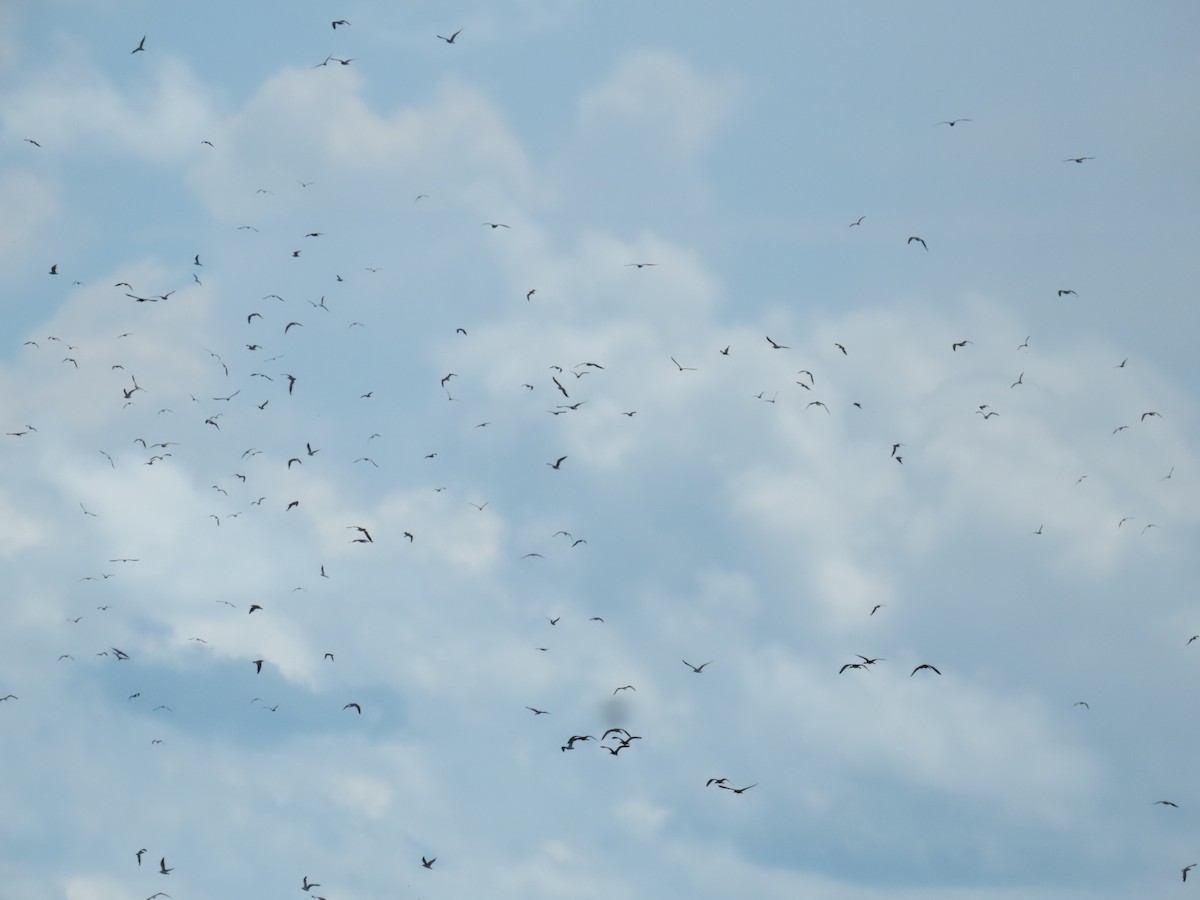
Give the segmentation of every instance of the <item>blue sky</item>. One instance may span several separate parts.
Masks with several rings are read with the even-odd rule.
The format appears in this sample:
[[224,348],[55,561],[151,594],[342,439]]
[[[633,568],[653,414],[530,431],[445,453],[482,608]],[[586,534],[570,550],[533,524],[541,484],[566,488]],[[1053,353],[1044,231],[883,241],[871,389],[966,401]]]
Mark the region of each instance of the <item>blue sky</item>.
[[[1187,704],[1200,660],[1193,549],[1198,540],[1196,303],[1197,9],[1193,4],[975,3],[722,4],[549,2],[179,4],[14,1],[0,7],[0,274],[8,300],[0,352],[0,552],[8,578],[0,671],[1,786],[0,880],[14,896],[94,900],[302,894],[334,900],[385,898],[1128,898],[1184,890],[1180,869],[1199,860],[1194,719]],[[614,756],[597,740],[613,726],[641,737]]]

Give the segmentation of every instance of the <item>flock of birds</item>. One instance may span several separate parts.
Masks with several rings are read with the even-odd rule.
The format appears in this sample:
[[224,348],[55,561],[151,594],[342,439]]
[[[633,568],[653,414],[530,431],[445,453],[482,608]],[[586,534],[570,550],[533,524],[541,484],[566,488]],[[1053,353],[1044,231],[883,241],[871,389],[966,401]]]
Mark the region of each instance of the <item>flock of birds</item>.
[[[120,358],[102,363],[87,358],[88,350],[54,334],[25,342],[29,353],[62,352],[61,363],[91,378],[109,380],[114,412],[147,410],[141,424],[190,420],[190,425],[163,425],[161,434],[134,435],[128,444],[142,447],[143,457],[134,461],[129,448],[97,448],[97,454],[112,471],[136,463],[147,466],[191,465],[205,455],[232,470],[226,480],[211,484],[212,495],[220,510],[207,515],[218,529],[241,516],[255,514],[265,506],[284,516],[301,507],[306,500],[301,489],[282,497],[260,490],[255,474],[270,464],[290,473],[323,463],[322,448],[307,440],[276,460],[257,447],[245,421],[256,412],[267,418],[280,404],[303,404],[306,386],[321,375],[320,358],[286,353],[287,343],[302,330],[331,329],[333,310],[323,294],[299,313],[297,305],[272,292],[238,313],[245,335],[236,360],[229,349],[207,351],[210,370],[219,368],[232,387],[217,394],[164,397],[152,373],[129,372]],[[597,396],[583,387],[600,380],[609,363],[587,361],[568,367],[552,365],[549,372],[513,388],[527,396],[553,396],[551,416],[574,415]],[[562,754],[592,745],[615,758],[646,738],[614,723],[599,735],[572,732],[559,747]],[[149,314],[152,304],[170,303],[180,286],[165,290],[121,280],[112,286],[114,303],[124,298]],[[353,522],[338,525],[349,532],[345,542],[369,549],[376,544],[377,524]],[[736,352],[787,353],[792,345],[764,334],[765,344],[759,351],[729,345],[712,348],[714,356],[727,357]],[[858,654],[836,671],[866,673],[887,659]],[[381,467],[370,447],[382,434],[366,436],[351,466]],[[738,787],[726,776],[710,776],[704,784],[740,796],[759,785],[757,781]],[[117,664],[129,661],[137,650],[106,646],[92,652]],[[35,424],[24,424],[5,431],[10,440],[36,441],[42,433]],[[795,372],[795,390],[812,396],[818,381],[810,369]],[[202,289],[208,255],[198,252],[191,256],[192,283]],[[912,659],[910,676],[942,676],[939,665]],[[544,466],[555,473],[569,469],[570,454],[551,452]],[[438,384],[448,401],[459,400],[453,393],[459,375],[452,371],[441,376]],[[904,465],[903,440],[881,447],[881,457]],[[108,566],[120,567],[140,564],[141,553],[106,556]],[[74,277],[70,261],[56,260],[48,266],[48,275]],[[562,529],[551,537],[565,539],[563,546],[579,548],[588,541]],[[319,900],[332,900],[311,892],[323,886],[304,874],[297,887]],[[101,583],[120,578],[116,570],[83,575],[81,581]],[[395,537],[398,545],[418,543],[420,530],[415,525]],[[352,64],[356,58],[329,55],[312,68]],[[950,353],[969,353],[976,341],[965,338],[950,343]],[[246,615],[271,616],[269,602],[247,604]],[[671,355],[668,359],[678,375],[699,371],[699,364],[686,365]],[[973,411],[985,422],[1002,415],[985,402]],[[167,864],[167,853],[159,850],[158,876],[173,876],[176,868]],[[696,675],[705,674],[713,659],[696,664],[684,658],[681,663]],[[348,698],[340,710],[363,716],[363,701]],[[248,660],[257,676],[272,662],[265,654]],[[659,266],[656,261],[637,260],[622,264],[639,272]],[[925,237],[907,235],[905,244],[931,253]],[[266,712],[277,712],[280,705],[255,697],[248,702]],[[208,450],[189,457],[188,442],[199,441],[199,431]],[[826,402],[813,398],[802,407],[833,414]],[[951,118],[935,124],[952,128],[972,122],[970,118]],[[462,29],[435,38],[457,47]],[[504,222],[486,221],[481,224],[492,232],[512,229]],[[438,856],[420,854],[419,865],[431,871]],[[530,705],[524,707],[536,718],[553,715],[553,711]],[[635,684],[616,686],[611,694],[638,693]],[[130,54],[151,53],[143,35]],[[368,327],[360,321],[338,322],[343,331]],[[830,350],[849,358],[852,349],[838,341]],[[313,230],[300,234],[300,240],[319,240],[325,232]],[[314,564],[315,577],[330,579],[325,563]],[[79,502],[83,515],[94,519],[104,514]],[[371,403],[374,387],[349,400]],[[1162,415],[1149,409],[1140,415],[1139,425]],[[1083,165],[1095,157],[1078,155],[1062,161]],[[1023,370],[1008,387],[1014,391],[1025,386]],[[353,27],[346,18],[331,21],[333,30]],[[1077,297],[1072,288],[1057,288],[1057,298]],[[544,553],[532,549],[519,559],[545,559]],[[139,868],[149,850],[141,847],[133,855]],[[241,606],[223,598],[214,601],[236,612]],[[536,303],[537,287],[524,292],[525,302]],[[763,390],[755,398],[768,404],[778,401]],[[136,342],[138,336],[133,331],[120,334],[121,341]],[[334,665],[335,652],[325,651],[321,662]],[[877,603],[863,613],[873,617],[885,604]],[[75,661],[73,653],[60,654],[58,663]],[[865,215],[849,223],[850,228],[863,227]],[[9,692],[0,703],[20,701],[17,695]],[[423,459],[436,462],[438,450],[430,450]],[[469,339],[469,329],[459,326],[455,334]],[[75,626],[91,613],[67,618]],[[94,607],[98,613],[108,614],[111,603]],[[41,150],[42,142],[32,137],[23,140]],[[145,899],[172,898],[159,890]],[[489,502],[469,504],[482,514]],[[619,414],[632,419],[638,411],[630,408]],[[196,635],[188,640],[207,645],[208,639]],[[605,618],[593,615],[589,621],[604,626]],[[239,230],[258,232],[257,225],[242,225]],[[1174,801],[1159,800],[1155,804],[1176,808]],[[141,699],[141,690],[128,696],[130,703]],[[1195,863],[1181,869],[1184,882]],[[547,617],[550,626],[558,626],[561,617]],[[264,432],[272,428],[269,418],[262,419]],[[1122,423],[1113,431],[1115,435],[1131,426]],[[474,427],[487,428],[491,421],[480,421]],[[152,711],[172,711],[162,703]],[[1016,350],[1028,350],[1029,337]],[[861,411],[864,405],[856,400],[851,406]],[[1123,517],[1116,527],[1122,527],[1131,517]],[[418,194],[414,204],[430,196]],[[1148,522],[1141,531],[1159,526]],[[1075,706],[1090,708],[1082,699]],[[334,283],[346,282],[339,273]],[[379,267],[365,267],[373,275]],[[1113,367],[1124,368],[1128,359]],[[1034,535],[1044,533],[1040,524]]]

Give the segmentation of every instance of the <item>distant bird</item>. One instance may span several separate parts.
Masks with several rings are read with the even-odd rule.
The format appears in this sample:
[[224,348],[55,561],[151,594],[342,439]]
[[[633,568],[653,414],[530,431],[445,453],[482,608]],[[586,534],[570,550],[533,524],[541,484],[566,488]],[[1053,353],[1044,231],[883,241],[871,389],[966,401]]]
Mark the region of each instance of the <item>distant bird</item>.
[[332,21],[331,25],[334,30],[340,25],[348,26],[352,24],[348,20],[342,19]]
[[706,782],[706,787],[711,785],[715,783],[719,786],[726,784],[728,782],[728,778],[722,777],[715,777],[713,778],[709,778]]
[[875,604],[869,613],[870,616],[873,616],[881,607],[886,604]]
[[305,874],[303,877],[302,890],[309,891],[315,887],[322,886],[318,883],[310,882]]
[[648,262],[637,263],[633,263],[625,264],[626,267],[635,267],[640,269],[644,267],[653,267],[658,265],[656,263]]
[[560,457],[553,463],[547,462],[546,464],[557,471],[560,467],[562,462],[569,458],[565,455]]
[[1073,162],[1078,164],[1082,164],[1086,160],[1092,160],[1096,158],[1088,156],[1080,156],[1082,157],[1069,158],[1062,160],[1065,162]]
[[847,668],[856,669],[867,669],[866,664],[862,663],[847,663],[842,666],[839,670],[839,674],[842,674]]
[[1044,525],[1040,524],[1038,529],[1032,534],[1036,535],[1041,535],[1043,532],[1043,526]]
[[197,253],[194,257],[194,266],[201,266],[203,265],[200,261],[199,255]]
[[1072,706],[1082,706],[1085,708],[1090,710],[1090,705],[1085,701],[1076,701]]
[[777,343],[768,336],[766,336],[766,339],[773,349],[790,349],[790,347]]
[[525,708],[533,712],[535,716],[541,716],[539,715],[549,714],[549,712],[544,710],[537,709],[532,707],[526,706]]
[[484,222],[485,225],[490,226],[493,230],[497,228],[504,227],[502,228],[510,229],[509,225],[502,223]]
[[909,236],[906,243],[910,244],[914,242],[918,242],[928,251],[927,245],[924,239],[918,236]]
[[135,49],[131,51],[131,55],[138,52],[145,52],[145,46],[146,36],[144,35]]
[[49,274],[54,275],[58,274],[58,264],[53,264],[49,270]]
[[169,874],[173,871],[173,867],[171,868],[166,867],[165,860],[165,856],[160,859],[160,868],[159,873],[165,875]]
[[1113,367],[1117,368],[1123,368],[1125,367],[1128,360],[1128,357],[1124,358],[1121,363],[1116,366]]
[[844,356],[848,355],[846,348],[841,343],[834,342],[833,346],[841,351]]
[[1022,344],[1017,347],[1017,350],[1028,349],[1029,339],[1030,341],[1030,336],[1027,336],[1025,340]]
[[732,791],[736,794],[741,794],[758,784],[756,783],[740,788],[733,788],[724,783],[720,783],[717,785],[721,788]]
[[449,38],[439,35],[435,35],[444,41],[448,44],[454,44],[459,34],[461,33],[462,29],[455,31]]
[[1023,384],[1023,372],[1021,372],[1017,380],[1010,385],[1010,389]]
[[861,225],[861,222],[865,219],[865,215],[860,217],[854,222],[850,223],[848,227],[853,227]]
[[1171,801],[1167,800],[1160,800],[1152,803],[1152,805],[1162,805],[1169,806],[1175,808],[1179,808],[1177,804]]
[[1072,289],[1059,289],[1057,292],[1057,296],[1061,297],[1069,295],[1077,296],[1077,292]]
[[698,674],[702,672],[705,667],[711,663],[711,661],[705,663],[698,666],[692,664],[685,660],[681,661],[690,668],[691,668],[693,672]]
[[958,118],[951,120],[944,120],[935,124],[935,126],[944,124],[953,127],[958,123],[963,122],[969,122],[974,120],[967,118]]
[[262,605],[255,604],[251,604],[249,609],[248,614],[252,614],[254,611],[263,609]]
[[360,704],[356,702],[350,702],[343,706],[343,710],[349,709],[351,708],[355,709],[360,716],[362,711]]
[[147,848],[142,848],[135,854],[137,861],[138,865],[140,866],[142,862],[142,856],[147,852]]
[[24,141],[31,144],[36,147],[41,148],[41,144],[37,141],[29,138],[25,138]]
[[615,689],[613,692],[614,695],[621,691],[628,690],[632,690],[636,691],[636,688],[632,685],[624,685],[626,686],[621,686]]
[[1194,868],[1198,865],[1194,863],[1184,867],[1181,871],[1182,871],[1182,881],[1186,883],[1188,871]]
[[935,674],[941,675],[941,672],[935,667],[929,664],[923,664],[919,665],[910,673],[910,678],[917,673],[915,672],[925,669],[932,670]]
[[680,372],[687,371],[696,371],[695,367],[683,367],[673,356],[669,358],[675,364]]
[[264,660],[262,659],[251,660],[256,667],[256,674],[261,673]]
[[969,344],[972,344],[973,342],[969,340],[961,340],[963,341],[953,342],[952,345],[952,351],[957,351],[960,347],[964,347]]
[[532,296],[536,293],[536,289],[531,289],[526,293],[526,298],[527,302],[530,301]]
[[[421,860],[422,866],[430,870],[437,858],[436,857],[427,859],[425,856],[422,856]],[[457,35],[457,31],[455,34]]]
[[1140,421],[1144,421],[1145,418],[1149,416],[1157,417],[1161,418],[1161,414],[1155,411],[1148,411],[1141,415]]
[[553,618],[547,617],[548,622],[553,626],[557,624],[560,620],[562,616]]

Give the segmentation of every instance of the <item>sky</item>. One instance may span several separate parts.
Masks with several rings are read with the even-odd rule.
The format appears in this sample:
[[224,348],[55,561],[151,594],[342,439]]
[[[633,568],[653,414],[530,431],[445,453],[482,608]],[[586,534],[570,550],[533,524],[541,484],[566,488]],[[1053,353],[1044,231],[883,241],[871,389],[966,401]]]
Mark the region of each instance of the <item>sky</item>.
[[258,896],[366,900],[402,898],[955,898],[959,900],[1163,897],[1194,888],[1183,868],[1200,861],[1197,559],[1200,531],[1197,176],[1200,9],[1194,3],[852,2],[834,4],[516,0],[164,3],[145,0],[11,0],[0,4],[0,459],[0,554],[6,578],[0,662],[0,896],[84,900]]

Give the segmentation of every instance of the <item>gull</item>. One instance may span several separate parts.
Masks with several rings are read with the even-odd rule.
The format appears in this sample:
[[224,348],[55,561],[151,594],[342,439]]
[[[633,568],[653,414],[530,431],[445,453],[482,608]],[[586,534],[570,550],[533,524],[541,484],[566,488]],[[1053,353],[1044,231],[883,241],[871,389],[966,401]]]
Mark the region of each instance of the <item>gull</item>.
[[693,367],[683,367],[673,356],[669,358],[675,364],[680,372],[687,371],[696,371],[697,369]]
[[741,794],[758,784],[756,783],[740,788],[733,788],[724,783],[719,783],[718,786],[723,789],[730,790],[736,794]]
[[842,666],[839,670],[839,674],[842,674],[847,668],[858,669],[867,669],[867,665],[863,663],[847,663]]
[[545,464],[549,466],[553,469],[558,470],[560,467],[562,462],[569,458],[565,455],[560,457],[553,463],[548,462]]
[[57,264],[54,264],[50,267],[49,274],[54,275],[58,274],[58,268]]
[[1132,520],[1133,517],[1126,516],[1122,517],[1118,523],[1118,528],[1120,528],[1124,523],[1126,521]]
[[1130,427],[1126,425],[1122,425],[1113,430],[1112,434],[1116,434],[1121,431],[1126,430]]
[[1161,418],[1161,414],[1155,411],[1148,411],[1141,415],[1140,421],[1144,421],[1145,418],[1149,416],[1157,417]]
[[715,783],[721,786],[728,782],[728,778],[722,777],[716,777],[710,778],[706,781],[706,787],[711,785]]
[[142,856],[147,852],[147,848],[142,848],[135,854],[139,867],[142,862]]
[[1143,528],[1141,533],[1144,534],[1148,529],[1153,528],[1158,528],[1159,526],[1154,523],[1149,523]]
[[[435,857],[427,859],[425,856],[422,856],[421,861],[424,868],[431,869],[433,865],[437,858]],[[455,34],[457,35],[457,31]]]
[[766,336],[766,339],[770,344],[773,349],[790,349],[790,347],[777,343],[768,336]]
[[525,708],[533,712],[535,716],[541,716],[539,715],[549,714],[549,712],[544,710],[537,709],[532,707],[526,706]]
[[1010,385],[1010,389],[1018,385],[1023,385],[1023,372],[1021,372],[1017,380]]
[[532,289],[527,292],[526,297],[527,302],[530,301],[532,296],[536,293],[536,289]]
[[933,666],[929,664],[921,664],[916,667],[910,674],[910,678],[917,673],[915,672],[925,669],[931,670],[937,674],[941,676],[940,670]]
[[1160,800],[1152,803],[1152,805],[1163,805],[1178,808],[1178,804],[1168,800]]
[[1167,475],[1163,476],[1160,480],[1167,480],[1171,479],[1173,475],[1174,467],[1171,468]]
[[846,349],[842,344],[835,342],[834,346],[841,351],[844,356],[848,355]]
[[35,140],[27,138],[25,138],[24,141],[30,143],[36,147],[41,148],[41,144]]
[[861,225],[861,222],[865,219],[865,215],[859,217],[859,219],[854,222],[850,223],[848,227],[853,227]]
[[1037,535],[1041,535],[1043,532],[1043,526],[1044,525],[1040,524],[1038,529],[1034,532],[1031,534]]
[[166,867],[165,862],[165,856],[160,859],[160,874],[166,875],[173,871],[173,868]]
[[594,617],[590,617],[588,621],[595,621],[603,623],[606,621],[602,617],[596,616],[592,616]]
[[694,665],[690,663],[686,660],[681,661],[690,668],[691,668],[693,672],[698,674],[702,672],[704,668],[712,662],[712,661],[707,662],[698,666]]
[[628,690],[632,690],[636,691],[636,688],[632,685],[626,685],[616,688],[613,692],[614,695],[621,691]]
[[873,616],[881,607],[886,604],[875,604],[870,611],[869,615]]
[[1090,710],[1090,705],[1085,701],[1076,701],[1072,706],[1082,706],[1085,708]]
[[497,228],[504,227],[502,228],[510,229],[509,225],[502,223],[484,222],[485,225],[490,226],[493,230]]
[[1082,156],[1080,157],[1068,158],[1061,161],[1068,162],[1073,162],[1078,164],[1082,164],[1086,160],[1092,160],[1096,158],[1088,156]]
[[547,617],[548,621],[552,626],[557,624],[561,620],[561,616],[553,618]]
[[906,243],[910,244],[914,242],[919,242],[927,251],[928,248],[924,239],[918,236],[909,236]]
[[144,43],[145,45],[146,36],[144,35],[135,49],[131,51],[131,55],[138,52],[144,52],[145,50]]
[[348,20],[342,19],[332,21],[331,25],[334,30],[340,25],[344,25],[348,26],[351,24]]
[[1186,882],[1187,878],[1187,874],[1190,869],[1194,868],[1198,865],[1194,863],[1184,867],[1181,871],[1182,871],[1182,881]]
[[307,875],[303,876],[302,890],[306,891],[310,891],[314,887],[322,886],[320,884],[308,881]]
[[935,126],[944,124],[953,127],[960,122],[969,122],[974,120],[968,118],[956,118],[958,119],[944,120],[935,124]]
[[625,264],[626,267],[635,267],[639,269],[646,267],[653,267],[658,265],[656,263],[648,262],[637,263],[633,263]]
[[1028,349],[1029,339],[1030,341],[1030,336],[1027,336],[1025,340],[1022,344],[1017,347],[1017,350]]
[[1124,358],[1121,363],[1116,366],[1113,367],[1117,368],[1124,368],[1128,360],[1128,357]]
[[957,351],[960,347],[964,347],[969,344],[972,344],[973,342],[969,340],[961,340],[963,341],[953,342],[952,345],[952,351]]
[[902,443],[897,442],[892,444],[891,456],[895,457],[897,452],[900,447],[906,446]]
[[1070,295],[1078,296],[1076,291],[1071,289],[1059,289],[1057,292],[1057,296],[1061,297],[1065,296]]
[[454,44],[459,34],[461,33],[462,29],[460,29],[452,33],[452,34],[449,38],[439,35],[435,35],[444,41],[449,44]]
[[349,709],[351,708],[355,709],[360,716],[362,711],[360,704],[356,702],[350,702],[343,706],[343,710]]
[[251,660],[256,667],[256,673],[261,673],[264,660],[262,659]]
[[829,410],[827,406],[823,402],[819,401],[813,401],[806,405],[806,410],[807,408],[815,405],[823,408],[829,415]]

